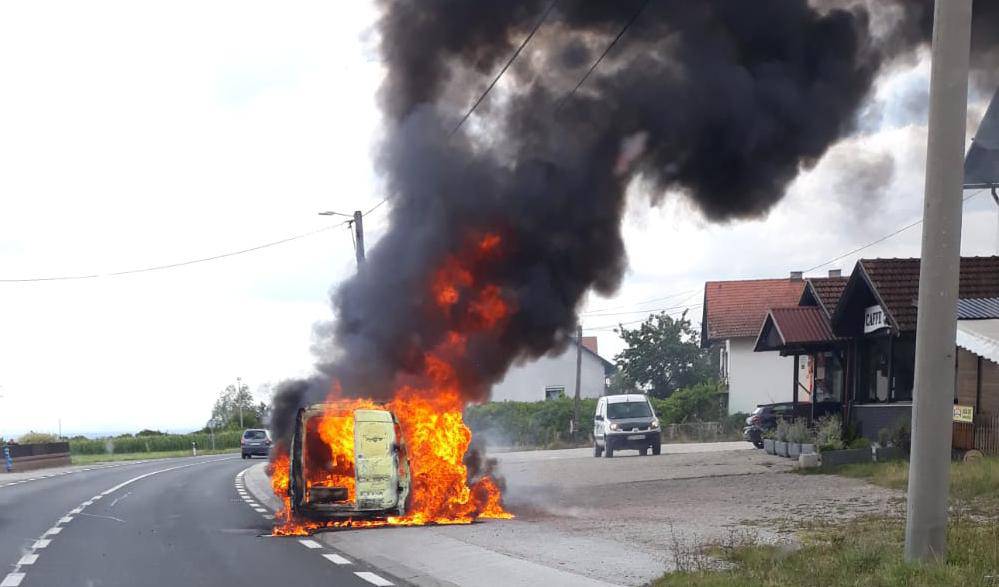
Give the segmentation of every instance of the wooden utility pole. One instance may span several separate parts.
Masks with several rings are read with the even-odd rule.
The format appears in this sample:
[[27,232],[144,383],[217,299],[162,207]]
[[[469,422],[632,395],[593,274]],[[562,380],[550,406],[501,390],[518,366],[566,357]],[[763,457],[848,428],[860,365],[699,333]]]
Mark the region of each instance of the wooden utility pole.
[[574,399],[573,422],[573,432],[574,436],[579,434],[580,428],[580,400],[582,348],[582,326],[578,323],[576,331],[576,363],[575,382]]
[[365,260],[365,254],[363,230],[363,214],[360,210],[354,212],[353,219],[353,226],[355,234],[355,245],[356,261],[359,268]]
[[958,292],[962,219],[962,195],[972,12],[972,0],[936,0],[935,5],[931,71],[929,122],[917,319],[914,397],[912,412],[912,440],[908,488],[905,556],[908,561],[937,562],[945,561],[955,369],[956,311]]

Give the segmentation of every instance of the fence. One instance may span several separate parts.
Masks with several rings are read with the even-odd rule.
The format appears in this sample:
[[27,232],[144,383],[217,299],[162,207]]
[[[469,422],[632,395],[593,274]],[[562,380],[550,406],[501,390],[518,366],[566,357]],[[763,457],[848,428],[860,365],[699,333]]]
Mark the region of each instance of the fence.
[[974,427],[975,448],[988,455],[999,455],[999,414],[979,414],[975,416]]
[[[70,464],[69,451],[69,442],[56,442],[54,443],[26,444],[22,445],[13,443],[4,445],[3,457],[5,461],[9,457],[11,471],[22,471],[50,467],[61,466]],[[7,463],[5,462],[0,470],[7,470]]]

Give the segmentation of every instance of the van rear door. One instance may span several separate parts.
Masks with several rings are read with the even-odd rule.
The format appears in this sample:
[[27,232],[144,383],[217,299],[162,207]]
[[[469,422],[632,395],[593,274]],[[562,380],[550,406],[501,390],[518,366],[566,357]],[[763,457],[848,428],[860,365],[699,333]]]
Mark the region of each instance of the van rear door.
[[393,421],[390,413],[382,410],[356,410],[354,415],[356,495],[356,509],[361,510],[382,510],[396,507],[398,499],[398,475],[394,451],[396,441]]

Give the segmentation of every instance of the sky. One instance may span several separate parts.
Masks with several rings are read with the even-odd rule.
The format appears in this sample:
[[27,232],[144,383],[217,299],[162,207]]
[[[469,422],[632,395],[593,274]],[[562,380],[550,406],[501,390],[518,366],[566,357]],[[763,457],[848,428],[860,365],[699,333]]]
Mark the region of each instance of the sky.
[[[354,248],[343,218],[317,215],[319,211],[369,210],[382,200],[381,180],[373,167],[380,129],[376,95],[382,73],[373,26],[378,13],[367,2],[177,2],[166,4],[100,2],[0,3],[0,279],[102,274],[202,258],[315,232],[281,245],[205,263],[115,277],[0,284],[0,436],[36,431],[94,434],[156,429],[183,432],[204,426],[217,394],[240,377],[263,402],[277,381],[310,373],[313,323],[331,318],[329,290],[354,271]],[[654,208],[639,184],[633,185],[624,227],[630,267],[621,289],[613,298],[588,297],[582,319],[585,333],[599,336],[600,352],[609,359],[623,347],[612,327],[640,320],[651,310],[688,311],[699,322],[704,280],[781,277],[793,270],[851,270],[858,257],[918,256],[920,226],[829,264],[824,263],[920,219],[922,207],[928,56],[924,54],[884,75],[859,120],[860,130],[795,179],[783,201],[764,218],[724,224],[709,224],[677,193]],[[966,201],[962,252],[966,255],[992,254],[996,249],[996,206],[981,192]],[[364,218],[369,249],[387,229],[387,203]],[[988,104],[975,92],[969,112],[969,137]]]

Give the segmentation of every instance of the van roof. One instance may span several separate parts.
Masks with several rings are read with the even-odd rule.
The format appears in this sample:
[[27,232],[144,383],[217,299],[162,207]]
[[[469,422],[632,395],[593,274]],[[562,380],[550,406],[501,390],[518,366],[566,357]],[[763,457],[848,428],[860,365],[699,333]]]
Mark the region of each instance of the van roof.
[[355,421],[372,422],[380,422],[391,423],[393,422],[391,412],[384,410],[362,409],[357,409],[354,413]]
[[616,395],[611,395],[605,396],[607,403],[641,402],[647,401],[647,397],[642,394],[620,394]]

